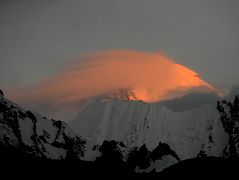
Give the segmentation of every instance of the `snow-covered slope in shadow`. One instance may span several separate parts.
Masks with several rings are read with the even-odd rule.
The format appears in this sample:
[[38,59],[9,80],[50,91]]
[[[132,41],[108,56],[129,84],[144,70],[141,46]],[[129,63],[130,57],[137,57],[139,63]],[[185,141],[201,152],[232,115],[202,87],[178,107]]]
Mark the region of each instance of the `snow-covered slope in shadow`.
[[0,144],[3,149],[4,147],[14,149],[30,155],[34,157],[50,159],[61,159],[70,158],[73,156],[79,157],[83,155],[84,145],[85,141],[79,136],[64,122],[46,118],[37,113],[25,110],[21,107],[14,103],[8,100],[4,97],[3,93],[0,93]]
[[[86,138],[93,144],[102,144],[104,140],[114,140],[123,142],[128,147],[139,147],[145,144],[150,151],[157,146],[159,142],[165,142],[173,149],[182,160],[196,157],[202,148],[210,155],[219,156],[223,153],[223,149],[226,145],[228,138],[220,121],[219,115],[215,107],[208,105],[193,109],[189,111],[177,112],[173,111],[162,105],[158,104],[150,104],[140,101],[132,101],[112,99],[104,102],[97,101],[90,104],[83,109],[73,120],[69,122],[70,127],[75,130],[78,134]],[[213,137],[213,141],[209,141],[209,137]]]

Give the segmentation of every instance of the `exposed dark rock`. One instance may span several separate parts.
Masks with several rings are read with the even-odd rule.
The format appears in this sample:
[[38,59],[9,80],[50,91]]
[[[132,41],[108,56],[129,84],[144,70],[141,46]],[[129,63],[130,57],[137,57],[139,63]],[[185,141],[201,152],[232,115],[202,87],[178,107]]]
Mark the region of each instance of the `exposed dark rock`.
[[2,90],[0,88],[0,96],[1,94],[4,98],[4,94]]
[[238,152],[239,146],[239,101],[238,96],[236,96],[233,103],[229,102],[228,102],[225,100],[222,101],[217,103],[217,108],[220,114],[220,119],[223,125],[225,131],[229,136],[228,145],[225,147],[224,152],[224,157],[228,157],[232,158],[239,157],[239,150]]
[[150,155],[151,159],[155,161],[156,160],[160,159],[164,156],[166,155],[170,155],[172,156],[179,161],[180,161],[180,159],[176,153],[171,149],[169,145],[165,143],[159,142],[158,146],[154,149]]

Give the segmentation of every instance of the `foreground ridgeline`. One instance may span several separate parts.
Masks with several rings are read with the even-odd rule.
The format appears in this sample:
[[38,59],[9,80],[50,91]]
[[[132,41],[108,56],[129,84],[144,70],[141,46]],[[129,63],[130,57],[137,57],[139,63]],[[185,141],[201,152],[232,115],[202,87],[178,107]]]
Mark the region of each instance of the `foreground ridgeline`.
[[83,154],[85,141],[71,130],[65,122],[53,120],[48,119],[36,113],[29,111],[24,110],[23,108],[10,101],[6,99],[2,96],[0,96],[0,143],[1,151],[5,153],[0,153],[0,156],[5,158],[7,152],[7,157],[11,159],[22,159],[26,158],[35,159],[61,159],[80,158]]
[[[128,139],[125,141],[119,138],[113,139],[104,139],[100,142],[84,137],[81,133],[76,132],[64,122],[46,118],[35,112],[25,110],[21,107],[5,98],[2,91],[0,89],[0,160],[5,170],[21,169],[23,167],[35,172],[41,171],[50,172],[57,171],[59,176],[70,171],[85,174],[91,175],[95,173],[103,175],[108,175],[112,173],[116,176],[130,175],[138,177],[168,177],[174,175],[181,177],[189,176],[189,172],[199,174],[201,174],[204,178],[206,173],[214,177],[214,175],[225,175],[229,176],[235,173],[238,166],[239,148],[239,101],[237,96],[233,102],[222,101],[217,103],[217,115],[218,119],[214,120],[214,124],[207,124],[205,138],[202,142],[197,138],[193,138],[195,133],[188,130],[188,125],[184,128],[191,141],[182,140],[187,142],[194,141],[199,141],[196,145],[193,143],[189,144],[189,148],[196,149],[195,155],[184,154],[181,152],[192,152],[190,151],[180,151],[183,146],[178,146],[170,141],[164,141],[158,137],[157,145],[151,146],[147,143],[129,143]],[[130,137],[137,139],[137,132],[139,137],[145,138],[143,133],[139,134],[135,129],[130,133]],[[143,118],[143,125],[148,129],[151,123],[145,123],[147,118]],[[217,133],[221,126],[224,132],[218,135]],[[226,143],[218,143],[220,138],[224,138]],[[119,111],[114,110],[113,112],[119,113]],[[186,137],[183,133],[181,138]],[[220,136],[224,133],[227,136]],[[193,117],[190,114],[186,116]],[[179,127],[183,130],[184,127]]]

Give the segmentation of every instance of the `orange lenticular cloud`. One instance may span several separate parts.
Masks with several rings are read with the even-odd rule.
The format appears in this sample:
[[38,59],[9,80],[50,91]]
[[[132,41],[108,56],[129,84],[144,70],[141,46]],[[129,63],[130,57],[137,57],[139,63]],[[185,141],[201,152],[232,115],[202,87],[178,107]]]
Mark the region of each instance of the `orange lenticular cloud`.
[[149,53],[126,50],[113,50],[100,52],[87,53],[79,57],[79,59],[74,61],[59,74],[54,76],[31,87],[24,88],[21,92],[11,94],[12,97],[20,102],[27,104],[40,104],[49,109],[53,109],[57,110],[67,108],[74,106],[81,101],[88,98],[97,96],[120,89],[131,89],[135,95],[134,99],[142,100],[146,102],[158,102],[156,101],[171,99],[185,95],[190,92],[216,92],[215,88],[200,78],[200,76],[195,72],[181,65],[176,63],[172,60],[164,55],[159,53]]

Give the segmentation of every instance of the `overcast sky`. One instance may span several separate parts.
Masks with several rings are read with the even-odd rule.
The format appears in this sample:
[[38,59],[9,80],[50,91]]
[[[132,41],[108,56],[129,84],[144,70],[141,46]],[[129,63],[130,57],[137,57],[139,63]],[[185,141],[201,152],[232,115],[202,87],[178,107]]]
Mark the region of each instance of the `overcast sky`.
[[0,87],[3,89],[11,85],[20,85],[31,84],[55,73],[60,70],[66,62],[84,52],[117,49],[131,49],[140,51],[153,52],[161,51],[176,60],[176,62],[184,65],[196,71],[207,81],[223,89],[231,87],[239,83],[239,0],[64,0],[0,0]]

